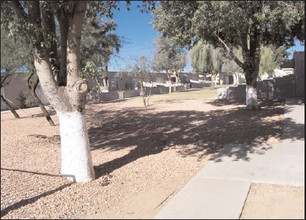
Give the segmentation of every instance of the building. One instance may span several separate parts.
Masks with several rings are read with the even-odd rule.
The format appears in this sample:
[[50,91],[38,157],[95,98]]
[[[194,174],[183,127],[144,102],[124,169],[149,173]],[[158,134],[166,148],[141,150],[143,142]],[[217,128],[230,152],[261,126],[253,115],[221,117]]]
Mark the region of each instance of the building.
[[293,74],[294,72],[294,58],[290,60],[285,62],[284,63],[280,65],[280,70],[284,71],[286,74]]

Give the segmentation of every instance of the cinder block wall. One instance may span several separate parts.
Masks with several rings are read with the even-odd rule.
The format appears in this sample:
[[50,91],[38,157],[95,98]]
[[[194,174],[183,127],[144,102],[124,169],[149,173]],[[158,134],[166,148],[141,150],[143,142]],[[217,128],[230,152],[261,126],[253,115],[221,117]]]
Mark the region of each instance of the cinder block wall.
[[296,77],[296,96],[299,97],[305,97],[305,75],[304,52],[295,52],[293,57],[295,62],[295,66],[294,73]]
[[[5,82],[3,87],[1,90],[1,94],[6,98],[13,103],[12,106],[15,109],[22,108],[26,107],[24,101],[31,95],[26,83],[26,81],[29,75],[29,73],[15,73],[8,77]],[[41,84],[39,84],[36,89],[36,93],[38,97],[39,97],[43,104],[49,104],[48,100],[46,98],[40,85]],[[1,100],[1,110],[5,110],[8,109],[5,104]]]
[[[295,75],[291,74],[293,75],[283,76],[285,77],[275,78],[270,80],[266,80],[260,81],[257,84],[257,94],[259,99],[276,99],[291,98],[300,97],[296,95],[296,89],[297,85],[295,77]],[[229,99],[245,99],[246,97],[246,85],[240,85],[236,86],[228,87],[227,91],[224,93],[226,94],[222,96],[222,98]]]

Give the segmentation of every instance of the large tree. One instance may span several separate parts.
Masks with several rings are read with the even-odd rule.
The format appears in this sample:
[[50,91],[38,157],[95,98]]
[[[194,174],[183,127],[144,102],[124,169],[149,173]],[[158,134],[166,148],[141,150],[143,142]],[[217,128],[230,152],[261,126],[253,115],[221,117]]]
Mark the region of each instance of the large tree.
[[[161,32],[177,45],[186,46],[192,46],[197,41],[202,39],[207,41],[215,46],[223,47],[227,52],[228,56],[236,62],[244,71],[246,80],[246,107],[249,109],[257,109],[258,107],[256,87],[260,60],[260,50],[262,45],[272,44],[277,47],[290,45],[294,45],[295,37],[299,40],[304,40],[304,1],[201,1],[164,1],[159,3],[159,8],[154,11],[154,27]],[[233,52],[233,48],[239,46],[242,48],[243,59],[238,59]]]
[[206,73],[211,75],[211,85],[213,88],[214,84],[214,80],[217,74],[221,74],[222,65],[223,59],[223,53],[221,48],[216,48],[212,45],[203,43],[202,41],[198,41],[197,44],[192,47],[189,54],[191,58],[191,67],[192,65],[194,71],[200,73],[204,74]]
[[167,37],[159,36],[161,37],[156,38],[155,43],[156,49],[155,54],[152,61],[152,66],[153,70],[158,71],[166,71],[169,82],[170,80],[169,93],[171,93],[172,82],[171,81],[171,75],[174,71],[177,75],[186,65],[186,55],[184,51],[180,48],[174,45],[169,41]]
[[[11,32],[13,36],[22,34],[32,41],[34,62],[35,68],[45,95],[50,103],[56,111],[60,122],[61,150],[61,175],[73,181],[80,182],[87,182],[95,178],[90,149],[87,129],[86,126],[85,111],[86,95],[88,92],[88,82],[80,77],[81,65],[80,47],[82,27],[85,16],[91,17],[94,16],[108,16],[113,17],[112,9],[117,8],[118,4],[116,1],[63,1],[14,1],[9,1],[1,2],[1,21]],[[56,29],[55,25],[58,21],[59,27],[59,33],[56,33]]]

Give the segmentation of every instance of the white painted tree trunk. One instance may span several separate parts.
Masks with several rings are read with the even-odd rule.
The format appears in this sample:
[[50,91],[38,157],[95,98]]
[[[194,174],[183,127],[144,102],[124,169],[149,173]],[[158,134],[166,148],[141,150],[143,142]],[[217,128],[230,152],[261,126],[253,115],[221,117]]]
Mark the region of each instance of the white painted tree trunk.
[[94,179],[95,177],[90,150],[89,140],[87,131],[86,126],[86,121],[84,111],[81,113],[77,111],[72,112],[58,112],[59,119],[60,123],[61,147],[61,175],[67,177],[70,181],[79,182],[88,182]]
[[255,88],[251,86],[246,85],[246,108],[249,109],[257,109],[259,108],[257,98],[257,92],[256,88]]
[[234,80],[233,84],[235,85],[238,85],[239,84],[239,80],[238,73],[235,72],[233,75],[233,82]]

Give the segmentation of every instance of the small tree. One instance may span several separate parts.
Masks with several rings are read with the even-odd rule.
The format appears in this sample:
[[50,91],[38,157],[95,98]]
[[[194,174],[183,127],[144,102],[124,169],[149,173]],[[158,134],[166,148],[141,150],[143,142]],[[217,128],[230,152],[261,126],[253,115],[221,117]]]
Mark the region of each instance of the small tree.
[[168,38],[160,36],[155,40],[156,50],[154,57],[152,61],[152,66],[153,70],[158,71],[166,71],[167,76],[170,83],[169,89],[169,93],[171,93],[172,82],[171,81],[171,74],[173,73],[178,74],[186,65],[186,55],[184,51],[180,48],[177,47],[169,42]]
[[[153,83],[152,81],[152,77],[150,73],[150,65],[147,58],[143,56],[141,56],[136,62],[131,72],[132,76],[136,77],[139,79],[140,89],[141,89],[140,92],[143,99],[143,102],[146,109],[149,105],[149,101],[151,96],[152,87]],[[145,84],[149,81],[151,85],[150,87],[149,87]]]

